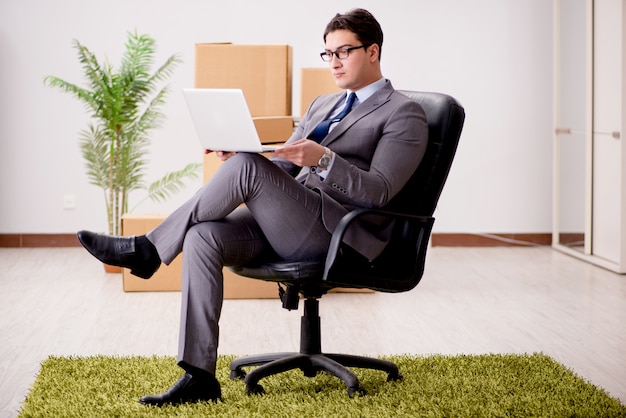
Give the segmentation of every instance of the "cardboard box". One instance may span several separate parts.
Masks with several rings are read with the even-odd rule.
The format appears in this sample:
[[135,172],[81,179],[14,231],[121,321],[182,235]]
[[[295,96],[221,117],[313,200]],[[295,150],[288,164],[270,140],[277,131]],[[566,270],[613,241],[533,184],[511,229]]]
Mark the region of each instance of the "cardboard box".
[[307,110],[313,100],[318,96],[343,91],[336,84],[329,69],[327,68],[301,68],[301,94],[300,117],[302,117]]
[[292,136],[294,125],[294,119],[290,116],[269,116],[265,117],[253,117],[253,121],[261,142],[265,144],[274,143],[279,143],[284,142]]
[[[182,273],[182,253],[168,266],[162,264],[158,271],[147,281],[131,274],[129,269],[123,269],[122,273],[123,279],[123,290],[127,292],[144,291],[181,291]],[[224,267],[224,299],[252,299],[279,298],[277,284],[239,276]],[[158,214],[125,214],[122,218],[122,225],[123,235],[143,235],[160,224],[166,215]]]
[[253,117],[262,116],[292,116],[292,48],[288,45],[243,45],[231,44],[203,43],[195,45],[195,88],[238,88],[242,89]]
[[226,268],[223,269],[224,279],[224,299],[279,299],[278,284],[274,282],[268,282],[261,280],[243,277],[236,274]]

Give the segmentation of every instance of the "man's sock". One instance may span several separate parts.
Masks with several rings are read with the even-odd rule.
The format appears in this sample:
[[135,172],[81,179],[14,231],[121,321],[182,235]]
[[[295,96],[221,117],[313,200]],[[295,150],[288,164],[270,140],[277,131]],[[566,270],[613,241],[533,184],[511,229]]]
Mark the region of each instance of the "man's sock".
[[145,260],[147,265],[156,266],[160,265],[161,261],[160,257],[156,248],[148,238],[144,235],[140,235],[135,237],[136,251],[141,258],[141,259]]

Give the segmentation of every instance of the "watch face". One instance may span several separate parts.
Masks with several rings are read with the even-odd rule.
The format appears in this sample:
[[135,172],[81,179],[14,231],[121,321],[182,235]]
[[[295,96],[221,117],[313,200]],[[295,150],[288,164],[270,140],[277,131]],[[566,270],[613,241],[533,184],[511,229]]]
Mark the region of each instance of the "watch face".
[[322,156],[318,162],[318,167],[321,168],[327,168],[330,162],[330,157],[326,154]]

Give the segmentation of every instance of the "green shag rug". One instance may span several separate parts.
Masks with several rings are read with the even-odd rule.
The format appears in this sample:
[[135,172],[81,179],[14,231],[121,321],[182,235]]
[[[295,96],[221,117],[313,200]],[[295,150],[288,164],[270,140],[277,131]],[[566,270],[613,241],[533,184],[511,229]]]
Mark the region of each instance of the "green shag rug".
[[267,394],[247,396],[243,381],[229,379],[229,364],[233,356],[220,356],[218,364],[218,378],[222,384],[223,402],[159,407],[142,406],[137,400],[143,395],[163,392],[180,377],[181,371],[173,357],[50,357],[42,363],[41,371],[23,404],[19,417],[199,417],[210,416],[235,417],[467,417],[626,417],[626,409],[619,401],[545,355],[490,355],[432,356],[386,356],[382,358],[396,362],[405,379],[395,382],[386,382],[386,372],[354,369],[368,395],[349,398],[344,384],[338,378],[322,373],[313,378],[304,377],[300,371],[294,371],[260,380]]

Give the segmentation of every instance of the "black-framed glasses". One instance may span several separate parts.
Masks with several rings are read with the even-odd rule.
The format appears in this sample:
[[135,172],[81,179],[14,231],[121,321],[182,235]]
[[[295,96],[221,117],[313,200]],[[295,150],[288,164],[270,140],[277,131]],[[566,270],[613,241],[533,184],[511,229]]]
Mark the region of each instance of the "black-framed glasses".
[[348,48],[344,47],[340,48],[335,51],[330,51],[328,50],[320,53],[321,59],[325,62],[330,62],[334,56],[341,60],[347,58],[352,50],[354,50],[362,48],[366,48],[370,46],[370,44],[364,44],[359,46],[349,47]]

